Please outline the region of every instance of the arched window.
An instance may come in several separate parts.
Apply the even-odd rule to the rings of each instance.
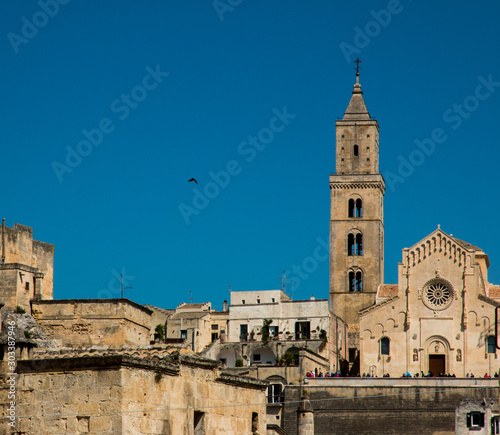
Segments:
[[[349,285],[349,291],[351,292],[355,291],[355,273],[352,271],[350,271],[348,275]]]
[[[355,280],[355,291],[360,292],[364,291],[363,290],[362,276],[362,272],[361,271],[357,271],[356,273]]]
[[[363,254],[362,238],[362,234],[358,233],[356,236],[355,250],[356,254],[354,255],[362,256]]]
[[[496,352],[496,348],[495,337],[493,336],[488,336],[487,339],[487,353],[490,354],[495,354]]]
[[[385,337],[383,337],[380,341],[380,351],[381,355],[389,355],[390,353],[390,342],[389,338]]]
[[[355,239],[353,234],[352,233],[348,235],[348,256],[352,256],[355,255],[355,245],[354,241]]]
[[[354,145],[353,150],[354,156],[358,156],[359,154],[359,149],[358,145]]]
[[[357,199],[355,203],[355,217],[362,217],[362,201],[361,199]]]
[[[355,217],[355,203],[353,199],[350,199],[348,203],[348,216],[351,217]]]

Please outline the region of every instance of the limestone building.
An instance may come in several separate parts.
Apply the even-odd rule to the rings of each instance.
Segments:
[[[33,300],[49,300],[53,298],[54,245],[38,241],[33,239],[33,229],[24,225],[14,224],[13,228],[6,227],[4,218],[1,225],[0,243],[0,293],[7,308],[15,308],[19,306],[30,313],[31,307],[29,303]]]
[[[336,173],[330,176],[331,201],[330,236],[330,335],[334,335],[333,328],[336,319],[343,319],[348,325],[348,368],[351,374],[366,373],[377,376],[387,374],[400,377],[404,372],[441,374],[450,373],[464,377],[472,371],[476,376],[493,375],[499,368],[494,333],[495,307],[500,304],[500,287],[488,282],[489,257],[478,247],[447,234],[439,228],[412,247],[403,250],[403,258],[398,267],[398,284],[384,284],[384,241],[383,202],[385,183],[379,171],[379,126],[366,109],[358,73],[351,98],[343,118],[336,121]]]
[[[342,119],[336,121],[336,172],[330,176],[331,202],[330,225],[330,308],[333,319],[340,318],[348,324],[348,339],[349,359],[352,366],[358,357],[359,343],[359,320],[358,311],[373,304],[378,286],[383,283],[384,255],[383,199],[385,191],[385,182],[379,171],[379,127],[377,121],[371,117],[365,105],[358,72],[351,99]],[[335,332],[332,328],[330,335],[334,336]],[[332,321],[331,328],[336,324]]]
[[[500,287],[488,282],[489,257],[478,247],[447,234],[439,228],[411,247],[403,250],[403,257],[398,269],[398,284],[381,285],[378,289],[376,303],[360,312],[361,340],[361,372],[382,376],[384,372],[394,376],[400,376],[407,371],[411,374],[430,371],[435,375],[452,373],[459,377],[464,377],[472,372],[476,376],[493,376],[500,368],[494,336],[495,307],[500,303]]]

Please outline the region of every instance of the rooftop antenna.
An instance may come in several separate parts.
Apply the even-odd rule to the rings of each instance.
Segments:
[[[123,276],[122,274],[120,275],[121,279],[121,296],[122,300],[124,296],[123,294],[123,290],[126,289],[132,289],[132,287],[123,287]]]
[[[193,302],[192,292],[191,290],[189,291],[190,295],[189,300],[191,305]]]
[[[232,292],[232,285],[230,284],[226,286],[228,286],[228,292]]]
[[[286,271],[283,271],[283,275],[281,277],[281,289],[285,294],[286,292]]]

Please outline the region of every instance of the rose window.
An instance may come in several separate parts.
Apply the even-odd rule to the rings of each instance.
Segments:
[[[426,284],[422,292],[423,294],[423,300],[426,306],[431,309],[436,310],[443,310],[450,306],[452,302],[453,298],[453,290],[450,284],[446,281],[441,279],[437,279],[430,282]]]

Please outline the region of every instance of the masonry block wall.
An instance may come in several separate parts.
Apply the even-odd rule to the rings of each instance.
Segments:
[[[426,379],[420,385],[410,386],[398,386],[397,379],[393,384],[385,386],[376,386],[368,382],[364,387],[362,378],[357,386],[305,386],[314,414],[315,434],[327,434],[358,435],[362,433],[379,434],[403,434],[410,435],[455,434],[455,409],[463,399],[468,398],[498,400],[498,381],[491,380],[488,386],[472,385],[469,381],[468,385],[440,387],[431,379]],[[300,398],[300,386],[285,386],[285,404],[283,415],[285,432],[290,435],[297,435],[297,409]]]
[[[33,301],[32,306],[33,316],[40,326],[44,328],[49,338],[61,347],[87,348],[95,345],[100,346],[121,347],[125,345],[132,346],[144,346],[149,344],[152,311],[140,305],[126,299],[98,299],[94,300],[73,300]]]

